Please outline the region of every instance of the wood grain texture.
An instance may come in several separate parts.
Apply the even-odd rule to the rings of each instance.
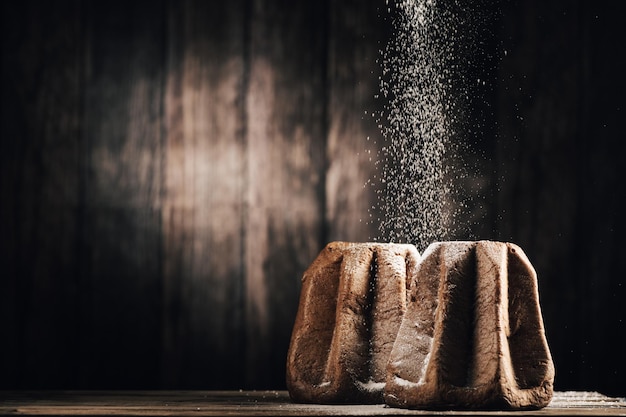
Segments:
[[[3,334],[0,349],[0,374],[13,386],[45,386],[56,380],[63,385],[75,383],[74,374],[65,369],[76,369],[72,356],[78,354],[80,320],[79,297],[80,233],[82,150],[81,142],[82,52],[81,6],[76,1],[61,1],[55,6],[30,2],[2,6],[2,129],[0,145],[0,232],[2,238],[0,246],[0,322]],[[39,363],[48,363],[45,374],[40,371]],[[67,16],[70,20],[66,26],[57,23]]]
[[[168,9],[167,81],[165,94],[165,192],[162,221],[164,239],[163,258],[163,381],[182,385],[213,386],[218,375],[223,386],[235,387],[241,381],[244,363],[234,359],[243,355],[243,303],[244,267],[242,263],[244,226],[245,145],[243,111],[244,93],[244,34],[245,16],[243,2],[211,2],[187,1],[183,3],[170,2]]]
[[[0,388],[283,388],[285,356],[296,310],[302,272],[330,240],[364,241],[377,234],[377,219],[369,216],[376,189],[365,185],[372,176],[381,136],[371,113],[378,110],[378,54],[390,32],[385,0],[289,1],[278,0],[182,1],[27,0],[2,3],[0,170]],[[624,59],[619,48],[625,41],[620,21],[625,5],[578,0],[569,2],[481,2],[481,7],[496,7],[501,20],[492,24],[497,68],[491,75],[493,128],[484,128],[486,139],[475,147],[490,159],[460,186],[487,196],[471,203],[462,220],[488,219],[475,225],[476,238],[515,242],[522,247],[537,270],[546,331],[557,369],[556,388],[623,393],[626,370],[622,272],[625,226],[621,213],[623,134]]]
[[[377,61],[385,42],[385,5],[381,2],[364,3],[347,1],[342,2],[330,2],[328,37],[327,87],[328,101],[328,134],[326,184],[326,210],[328,221],[328,241],[344,241],[367,242],[378,237],[379,214],[376,210],[376,185],[379,181],[375,177],[378,152],[383,143],[382,133],[375,122],[383,102],[376,100],[380,71]]]
[[[112,391],[14,392],[0,391],[0,416],[74,415],[93,416],[221,416],[225,415],[240,416],[316,416],[339,415],[347,416],[400,415],[511,416],[545,415],[552,416],[577,415],[594,416],[624,415],[626,411],[626,400],[622,398],[612,398],[593,392],[556,392],[550,405],[543,409],[531,411],[433,411],[396,409],[382,405],[323,405],[295,404],[291,402],[286,391]]]
[[[301,5],[288,1],[255,0],[251,4],[250,17],[249,74],[246,110],[247,169],[245,235],[246,291],[245,295],[246,339],[249,347],[245,357],[247,372],[245,379],[265,385],[274,380],[284,380],[286,355],[292,326],[296,311],[302,273],[323,245],[323,203],[325,152],[324,112],[325,108],[324,95],[318,94],[324,87],[325,46],[320,32],[324,30],[327,9],[325,2],[309,2]]]
[[[610,346],[609,351],[626,347],[622,308],[618,307],[625,290],[612,270],[617,267],[624,245],[621,209],[617,201],[624,197],[621,170],[609,154],[620,154],[624,151],[623,128],[617,120],[623,111],[622,99],[625,89],[617,74],[624,70],[624,60],[614,55],[612,46],[622,37],[616,31],[615,17],[624,14],[624,4],[601,5],[592,2],[580,1],[565,5],[506,4],[502,11],[502,28],[510,37],[504,38],[503,47],[508,51],[501,61],[497,99],[499,104],[496,116],[500,135],[495,147],[497,184],[496,205],[498,239],[513,239],[524,248],[537,269],[548,338],[552,339],[553,353],[557,365],[568,374],[560,376],[563,390],[581,386],[593,386],[611,392],[620,391],[614,383],[607,381],[608,375],[624,374],[626,362],[609,359],[611,355],[591,353],[599,346]]]
[[[158,376],[159,352],[152,348],[160,343],[160,266],[158,261],[161,249],[160,216],[163,171],[161,161],[162,150],[161,119],[163,73],[161,65],[164,56],[162,47],[164,2],[156,2],[148,9],[137,3],[112,2],[94,2],[86,5],[85,15],[87,44],[85,60],[85,84],[83,140],[86,152],[84,233],[87,237],[84,250],[87,274],[81,277],[87,290],[83,295],[85,302],[81,314],[85,316],[87,324],[82,335],[87,357],[81,371],[88,384],[95,386],[137,386],[144,380],[154,387]]]

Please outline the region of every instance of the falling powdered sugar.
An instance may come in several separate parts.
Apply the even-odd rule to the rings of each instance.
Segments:
[[[370,212],[370,218],[377,220],[379,237],[371,239],[391,242],[412,243],[422,252],[431,242],[445,240],[455,235],[460,227],[455,217],[464,209],[463,190],[456,185],[467,176],[466,168],[458,158],[463,152],[463,141],[459,140],[467,122],[467,104],[471,91],[467,68],[473,57],[476,39],[468,35],[472,19],[476,18],[476,10],[454,2],[439,2],[435,0],[399,0],[388,6],[393,26],[393,33],[381,55],[382,74],[379,87],[385,104],[378,121],[384,140],[376,162],[378,183],[372,183],[376,187],[377,205]]]

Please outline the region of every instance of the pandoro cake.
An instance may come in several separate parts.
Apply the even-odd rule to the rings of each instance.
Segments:
[[[389,357],[408,302],[409,286],[412,282],[420,256],[416,248],[409,244],[332,242],[327,245],[303,274],[299,306],[292,333],[286,365],[286,381],[289,394],[293,401],[308,403],[351,403],[355,404],[382,403]]]
[[[440,242],[429,245],[418,265],[411,297],[389,359],[384,396],[385,402],[390,406],[408,408],[518,409],[540,408],[549,404],[553,394],[554,367],[546,339],[539,303],[536,272],[522,250],[512,243],[480,241],[476,242]]]

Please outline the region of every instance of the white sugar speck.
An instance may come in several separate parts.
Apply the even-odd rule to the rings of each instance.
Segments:
[[[379,235],[370,239],[390,242],[413,243],[421,253],[431,242],[447,240],[456,235],[460,227],[455,219],[464,208],[465,191],[456,186],[467,177],[467,164],[458,161],[463,149],[461,130],[479,131],[478,126],[468,126],[467,107],[472,95],[472,88],[484,88],[488,84],[484,77],[469,76],[465,67],[472,61],[476,39],[472,38],[470,20],[475,19],[479,9],[463,3],[432,0],[399,0],[389,10],[392,14],[393,34],[381,54],[382,74],[380,80],[380,96],[384,98],[384,110],[379,114],[378,125],[385,140],[375,163],[377,179],[367,184],[376,187],[377,199],[376,216]]]

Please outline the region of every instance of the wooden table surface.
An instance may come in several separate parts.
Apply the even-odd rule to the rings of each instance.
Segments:
[[[313,416],[332,415],[355,416],[388,415],[555,415],[626,415],[626,399],[609,397],[593,392],[556,392],[550,405],[544,409],[531,411],[496,411],[490,412],[478,411],[439,411],[407,410],[388,407],[384,405],[345,405],[341,406],[296,404],[291,402],[286,391],[0,391],[0,416],[192,416]]]

